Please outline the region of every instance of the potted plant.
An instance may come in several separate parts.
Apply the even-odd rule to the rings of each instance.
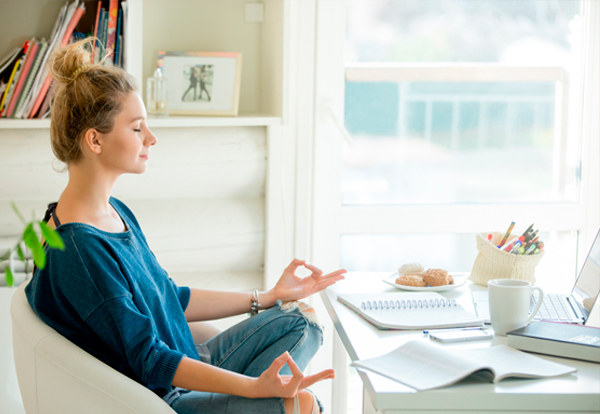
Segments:
[[[59,234],[45,222],[34,218],[30,221],[27,221],[20,212],[14,203],[11,202],[12,208],[23,224],[24,228],[23,233],[13,247],[10,248],[0,259],[0,261],[7,261],[5,267],[6,283],[8,287],[13,286],[14,282],[14,275],[11,266],[15,251],[18,254],[16,259],[24,263],[26,272],[28,272],[28,261],[26,253],[30,252],[34,263],[39,269],[43,269],[46,264],[46,254],[42,243],[44,241],[49,247],[64,250],[64,244]]]

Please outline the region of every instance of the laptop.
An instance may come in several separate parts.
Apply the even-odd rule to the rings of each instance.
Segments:
[[[593,306],[597,299],[600,291],[600,231],[599,231],[570,294],[544,294],[543,303],[538,313],[533,320],[542,320],[578,324],[585,324]],[[486,324],[490,323],[488,291],[476,291],[472,293],[475,310],[478,316],[483,319]],[[538,299],[537,294],[532,297],[530,310],[534,309]]]

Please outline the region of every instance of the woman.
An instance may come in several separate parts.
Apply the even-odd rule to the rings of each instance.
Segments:
[[[65,250],[47,250],[48,260],[45,269],[36,271],[26,290],[29,303],[42,320],[86,351],[157,393],[178,413],[318,413],[317,399],[305,389],[315,382],[334,377],[333,369],[304,377],[301,372],[322,343],[322,333],[312,308],[296,301],[319,291],[342,279],[343,269],[324,276],[318,268],[295,259],[271,290],[259,294],[218,292],[176,286],[157,262],[132,212],[120,201],[109,196],[116,181],[123,173],[143,173],[146,169],[151,147],[158,141],[145,124],[146,112],[130,75],[118,68],[91,64],[85,46],[93,40],[83,40],[54,53],[51,64],[56,91],[52,108],[51,141],[54,154],[68,166],[69,181],[57,204],[50,205],[46,220],[64,238]],[[203,344],[194,344],[188,323],[242,314],[250,311],[254,315]],[[300,265],[313,273],[302,280],[293,274]]]

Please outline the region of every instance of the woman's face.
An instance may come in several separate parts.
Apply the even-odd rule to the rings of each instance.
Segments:
[[[148,128],[146,124],[146,111],[141,98],[136,92],[132,92],[124,98],[122,105],[122,111],[115,117],[114,126],[111,132],[106,134],[100,134],[101,145],[100,160],[105,168],[120,173],[142,173],[146,171],[149,158],[150,147],[157,143],[157,139]]]

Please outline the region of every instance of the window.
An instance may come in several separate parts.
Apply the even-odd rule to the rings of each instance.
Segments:
[[[515,233],[533,224],[540,229],[547,253],[536,269],[537,284],[548,291],[565,291],[571,285],[588,246],[600,226],[599,131],[597,116],[600,40],[593,28],[600,10],[589,0],[347,0],[343,2],[316,1],[315,113],[312,246],[313,260],[352,271],[394,272],[402,263],[419,261],[426,267],[440,267],[455,271],[470,271],[476,255],[475,233],[505,230],[511,221],[516,221]],[[345,363],[335,367],[339,376],[344,376]],[[333,402],[344,400],[334,393]],[[343,57],[337,50],[343,46]]]
[[[352,215],[352,220],[342,219],[340,233],[340,263],[349,270],[393,271],[405,262],[420,261],[427,267],[441,267],[457,271],[469,271],[476,255],[474,234],[479,231],[504,231],[511,221],[517,221],[516,232],[555,215],[558,207],[581,213],[580,192],[581,139],[566,139],[571,72],[577,69],[571,43],[580,31],[579,3],[571,1],[468,1],[347,0],[346,10],[345,81],[344,124],[354,143],[343,148],[341,180],[341,210]],[[563,230],[547,228],[543,235],[547,250],[570,254],[549,255],[539,264],[540,284],[557,289],[562,282],[568,287],[576,273],[576,246],[580,221],[574,218]],[[449,216],[441,229],[431,215]],[[396,224],[381,223],[382,211]],[[356,225],[357,221],[370,222],[372,230]],[[473,217],[473,208],[481,212]]]

